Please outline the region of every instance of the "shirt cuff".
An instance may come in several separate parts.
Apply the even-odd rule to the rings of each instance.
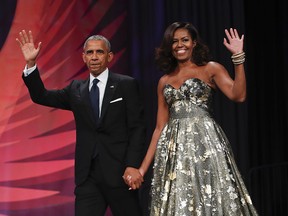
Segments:
[[[25,67],[23,71],[24,77],[26,77],[32,73],[36,68],[36,63],[33,67],[29,68],[27,68],[27,64]]]

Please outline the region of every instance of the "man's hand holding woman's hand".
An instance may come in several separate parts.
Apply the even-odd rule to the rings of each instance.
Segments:
[[[133,190],[141,188],[140,187],[144,181],[143,176],[139,171],[138,169],[130,167],[127,167],[124,173],[123,178],[124,182],[129,186],[129,190]]]

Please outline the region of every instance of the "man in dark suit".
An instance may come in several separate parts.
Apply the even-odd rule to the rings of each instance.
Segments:
[[[57,90],[47,90],[42,81],[35,61],[41,49],[41,42],[35,47],[31,30],[28,34],[24,30],[19,33],[18,41],[26,62],[26,66],[23,73],[23,79],[28,89],[33,102],[43,105],[73,111],[76,127],[75,178],[75,210],[76,216],[100,216],[105,214],[107,206],[112,210],[113,216],[135,216],[142,215],[138,199],[137,190],[133,190],[141,185],[143,178],[136,168],[140,166],[143,156],[145,137],[145,126],[142,105],[137,82],[131,77],[110,72],[107,65],[113,60],[110,42],[104,37],[100,35],[95,35],[88,38],[84,44],[82,57],[90,73],[89,78],[85,80],[74,80],[65,88]],[[132,178],[133,184],[130,190],[123,180]],[[97,89],[97,95],[90,99],[93,86]],[[98,78],[98,83],[93,84],[94,78]],[[97,101],[95,107],[93,112],[93,103]]]

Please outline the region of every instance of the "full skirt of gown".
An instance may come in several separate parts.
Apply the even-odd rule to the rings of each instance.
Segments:
[[[238,216],[257,215],[257,214],[233,157],[230,145],[225,134],[219,125],[215,121],[211,115],[211,107],[214,90],[202,81],[196,78],[192,78],[185,81],[178,90],[167,83],[163,91],[166,101],[169,106],[170,118],[163,130],[157,144],[153,169],[153,174],[151,192],[150,216],[210,216],[214,215],[221,216]]]

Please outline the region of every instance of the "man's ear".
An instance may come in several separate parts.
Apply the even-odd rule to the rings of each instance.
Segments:
[[[109,52],[108,55],[108,62],[111,62],[112,61],[114,56],[113,52]]]
[[[85,54],[83,51],[82,56],[83,62],[86,63]]]

